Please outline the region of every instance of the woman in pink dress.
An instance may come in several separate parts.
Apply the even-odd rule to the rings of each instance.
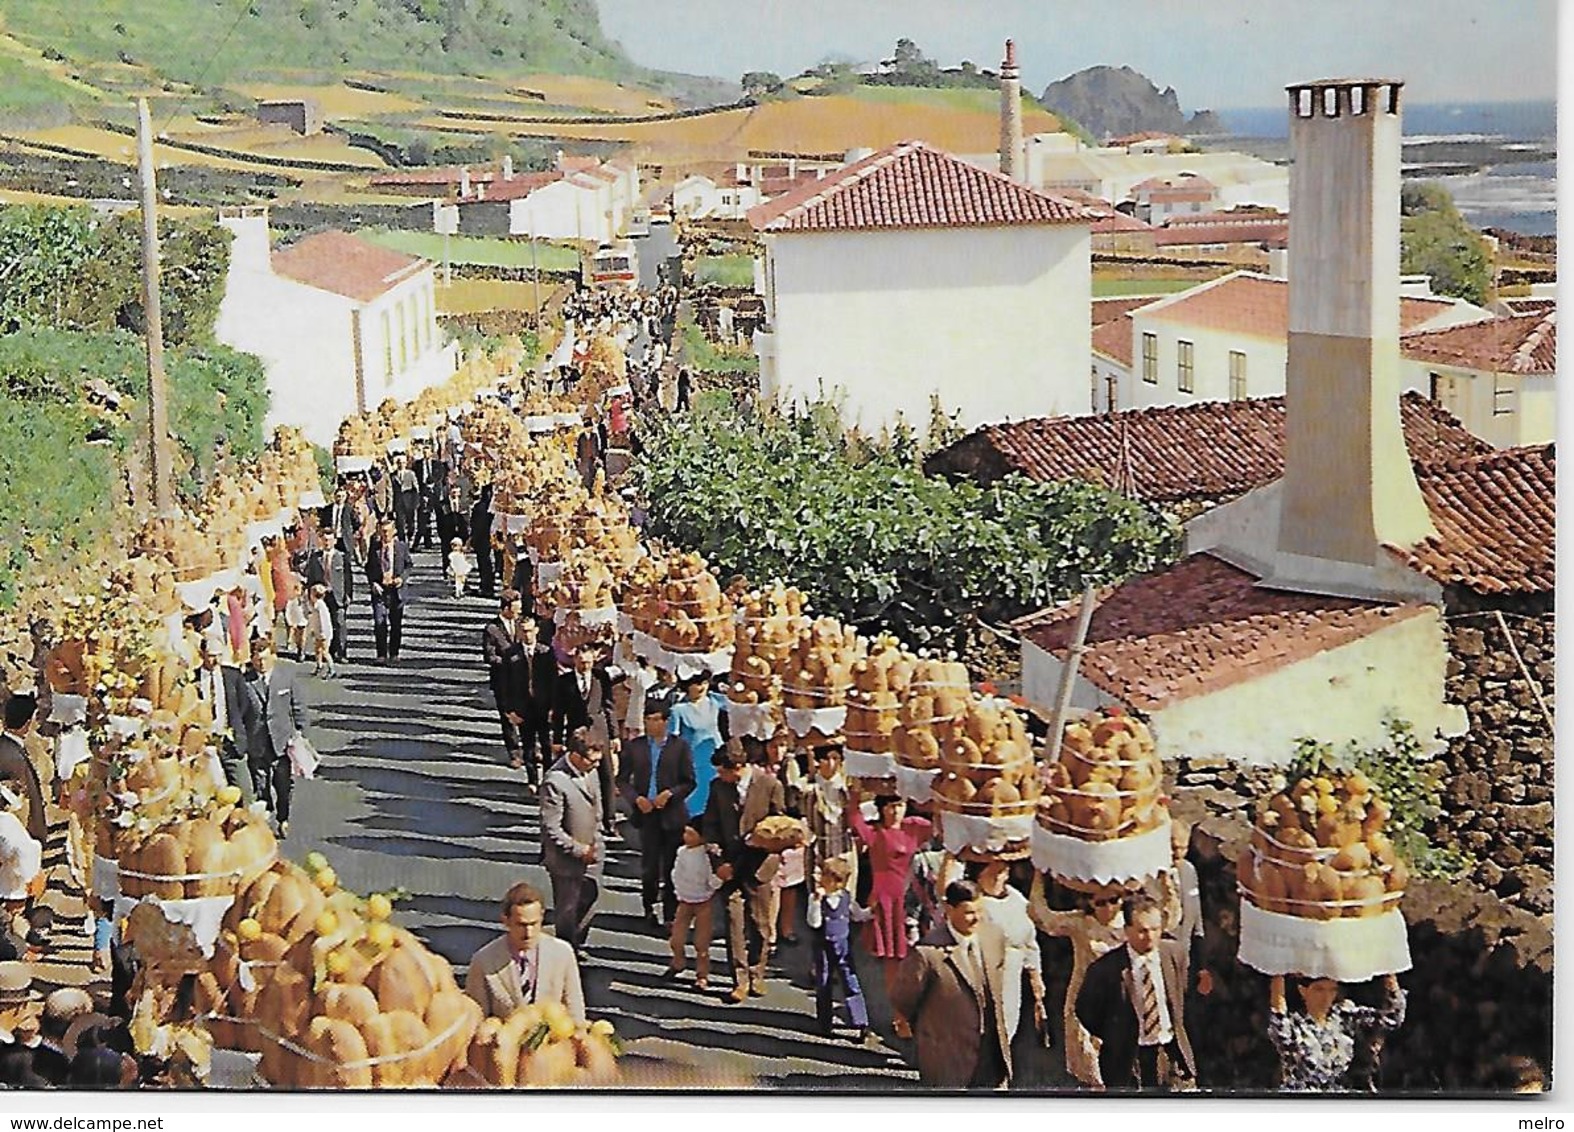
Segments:
[[[880,822],[872,827],[860,813],[858,793],[850,793],[847,812],[848,823],[868,853],[872,882],[867,906],[874,915],[865,928],[865,946],[871,954],[881,959],[888,999],[901,961],[908,952],[905,904],[912,859],[931,840],[931,822],[920,817],[905,818],[906,802],[897,795],[879,795],[875,800]],[[893,1029],[902,1039],[912,1036],[908,1020],[893,1013]]]

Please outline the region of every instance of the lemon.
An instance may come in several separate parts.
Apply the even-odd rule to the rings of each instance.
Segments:
[[[313,926],[316,933],[320,936],[332,935],[339,927],[339,919],[336,913],[331,910],[324,910],[316,919]]]
[[[350,968],[350,958],[340,949],[335,949],[326,956],[326,968],[329,973],[336,977],[344,975]]]
[[[367,916],[374,921],[386,920],[391,915],[392,903],[386,895],[377,892],[368,898],[366,909]]]
[[[604,1019],[599,1019],[590,1023],[589,1032],[602,1037],[611,1037],[614,1033],[614,1028],[612,1023]]]
[[[380,951],[391,947],[394,941],[394,935],[392,927],[388,923],[381,921],[376,921],[369,925],[366,936],[367,942]]]
[[[221,805],[233,806],[241,801],[242,795],[239,787],[228,785],[221,788],[217,793],[216,798]]]
[[[330,867],[324,866],[318,870],[314,878],[316,885],[325,893],[331,892],[337,885],[337,877],[335,871]]]
[[[324,855],[320,852],[313,851],[307,854],[304,860],[304,864],[308,871],[315,873],[327,867],[328,863]]]
[[[253,918],[248,917],[241,920],[237,926],[237,937],[244,942],[256,941],[264,932],[259,921]]]

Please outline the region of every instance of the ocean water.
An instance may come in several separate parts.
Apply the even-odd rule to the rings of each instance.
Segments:
[[[1499,227],[1531,235],[1556,234],[1556,160],[1514,160],[1518,154],[1528,152],[1555,155],[1557,107],[1553,100],[1539,100],[1508,103],[1462,103],[1408,104],[1403,109],[1406,143],[1472,143],[1471,161],[1481,161],[1479,170],[1468,174],[1452,173],[1426,177],[1447,187],[1466,220],[1478,228]],[[1218,111],[1232,136],[1281,139],[1288,137],[1288,105],[1282,106]],[[1492,161],[1493,153],[1505,160]],[[1426,175],[1416,170],[1409,175]]]

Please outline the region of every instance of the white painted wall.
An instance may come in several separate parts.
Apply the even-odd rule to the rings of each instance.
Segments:
[[[576,180],[566,179],[536,189],[526,197],[513,200],[509,205],[509,234],[517,236],[535,235],[540,238],[555,240],[586,240],[599,243],[610,241],[616,237],[616,216],[609,220],[606,214],[611,207],[612,194],[610,188],[600,189],[581,184]]]
[[[1424,743],[1436,736],[1461,735],[1469,725],[1462,708],[1443,703],[1447,651],[1441,615],[1435,607],[1344,646],[1223,689],[1166,706],[1150,714],[1149,720],[1160,756],[1166,760],[1182,757],[1226,758],[1241,765],[1278,766],[1291,761],[1297,740],[1308,736],[1341,747],[1350,740],[1365,746],[1380,745],[1386,738],[1386,720],[1392,716],[1412,723]],[[1064,663],[1029,641],[1022,647],[1024,696],[1047,713],[1055,704]],[[1075,681],[1072,706],[1083,710],[1104,707],[1118,702],[1080,676]]]
[[[762,199],[759,189],[752,185],[720,185],[697,173],[679,182],[673,193],[673,207],[675,214],[696,218],[742,219],[750,209],[759,204]]]
[[[1175,322],[1137,312],[1131,314],[1135,332],[1131,382],[1131,408],[1230,400],[1229,377],[1229,355],[1234,350],[1246,355],[1246,395],[1250,397],[1283,395],[1285,388],[1287,347],[1285,339],[1263,338]],[[1185,393],[1179,390],[1179,361],[1181,341],[1193,343],[1195,393]],[[1156,335],[1158,356],[1156,385],[1144,380],[1143,334]]]
[[[1434,374],[1440,377],[1437,400],[1469,430],[1497,448],[1550,443],[1556,438],[1556,375],[1527,376],[1512,374],[1501,374],[1435,364],[1405,358],[1401,362],[1401,387],[1432,396]],[[1501,400],[1494,395],[1499,386],[1507,392]],[[1499,406],[1512,411],[1498,412]]]
[[[1035,227],[968,228],[910,231],[775,234],[766,236],[765,294],[773,332],[755,344],[762,358],[762,392],[796,402],[844,391],[848,421],[875,431],[902,416],[916,429],[928,427],[932,393],[950,410],[960,410],[962,428],[1010,419],[1088,411],[1090,355],[1090,229],[1079,224]]]
[[[362,355],[368,408],[389,396],[404,401],[451,376],[458,364],[458,345],[446,342],[435,320],[434,273],[430,265],[367,305],[272,273],[265,218],[259,216],[220,220],[237,236],[215,331],[218,341],[261,358],[267,373],[270,398],[267,428],[283,423],[300,427],[311,442],[331,446],[339,421],[356,410],[354,310],[361,308]],[[404,351],[402,362],[398,344],[400,309],[404,311]],[[384,338],[383,317],[386,312],[394,342]],[[386,367],[387,349],[392,345],[393,372]]]

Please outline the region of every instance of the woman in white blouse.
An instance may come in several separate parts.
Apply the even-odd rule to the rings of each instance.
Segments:
[[[1028,898],[1007,884],[1009,865],[1001,861],[992,861],[977,867],[977,883],[984,898],[980,903],[984,918],[1000,929],[1006,940],[1005,973],[1003,993],[1007,1032],[1004,1038],[1009,1043],[1015,1036],[1020,1022],[1024,976],[1033,999],[1035,1025],[1043,1027],[1045,1015],[1042,963],[1036,928],[1030,916]]]

